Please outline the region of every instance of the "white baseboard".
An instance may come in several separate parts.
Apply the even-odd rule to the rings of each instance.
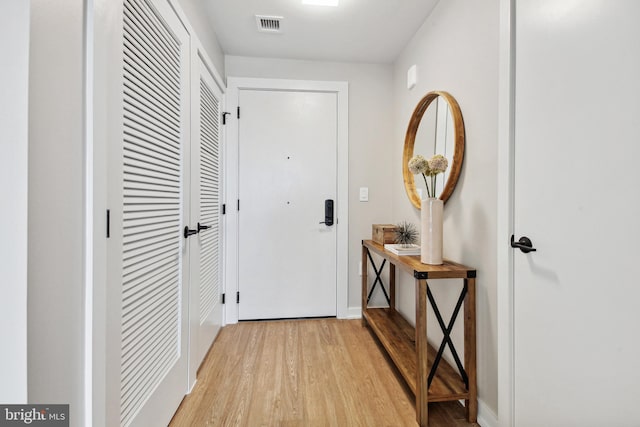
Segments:
[[[477,423],[482,427],[499,427],[498,418],[496,414],[489,406],[485,404],[482,400],[478,399],[478,417]]]
[[[346,316],[342,318],[344,319],[360,319],[361,317],[361,307],[357,306],[359,307],[348,307]]]
[[[197,379],[196,379],[186,394],[188,395],[191,394],[195,387],[197,383]]]

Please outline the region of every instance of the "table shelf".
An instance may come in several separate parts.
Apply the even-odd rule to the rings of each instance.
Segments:
[[[416,394],[416,380],[417,374],[415,336],[415,328],[408,323],[397,311],[386,308],[368,308],[365,313],[365,318],[392,360],[414,394]],[[469,393],[461,377],[456,371],[446,360],[442,360],[435,375],[431,385],[428,389],[429,402],[454,401],[468,399]],[[437,350],[429,344],[427,356],[427,364],[429,371],[436,356]]]

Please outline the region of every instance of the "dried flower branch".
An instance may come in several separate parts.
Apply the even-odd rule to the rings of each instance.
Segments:
[[[428,160],[420,155],[416,155],[409,160],[408,165],[410,172],[414,174],[421,174],[425,182],[428,197],[435,198],[435,192],[436,176],[446,170],[448,166],[448,161],[444,156],[437,154]],[[431,186],[429,186],[426,176],[430,176]]]

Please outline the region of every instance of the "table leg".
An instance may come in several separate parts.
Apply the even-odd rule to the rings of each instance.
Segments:
[[[469,399],[465,400],[467,420],[472,423],[477,422],[477,412],[478,408],[477,399],[477,385],[476,362],[476,293],[475,278],[464,279],[468,289],[464,303],[464,341],[465,369],[468,375],[468,381]]]
[[[361,300],[362,308],[362,325],[366,327],[367,323],[365,318],[365,314],[367,306],[368,281],[367,274],[367,264],[368,260],[367,257],[368,253],[368,249],[362,244],[361,274],[362,280],[362,302]]]
[[[395,288],[396,274],[395,265],[390,263],[389,266],[389,276],[390,298],[390,309],[395,312],[396,306],[396,286]]]
[[[415,339],[416,345],[417,369],[416,394],[416,417],[418,424],[422,427],[428,426],[428,374],[429,374],[427,362],[427,307],[427,280],[415,280],[416,304],[416,326],[415,331],[416,335]]]

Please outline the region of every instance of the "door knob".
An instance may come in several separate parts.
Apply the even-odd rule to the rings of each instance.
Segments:
[[[200,231],[196,230],[192,230],[187,226],[185,226],[184,229],[183,235],[185,239],[192,235],[194,235],[198,233]]]
[[[328,226],[332,226],[334,223],[334,217],[333,200],[329,199],[328,199],[326,200],[325,201],[325,221],[321,222],[320,223],[320,224],[324,224]]]
[[[207,230],[207,229],[211,228],[211,226],[203,225],[201,225],[198,221],[197,226],[197,232],[199,232],[203,230]]]
[[[512,248],[519,248],[523,253],[527,253],[531,252],[536,251],[531,241],[528,237],[524,236],[519,239],[516,243],[513,234],[511,237],[510,243]]]

